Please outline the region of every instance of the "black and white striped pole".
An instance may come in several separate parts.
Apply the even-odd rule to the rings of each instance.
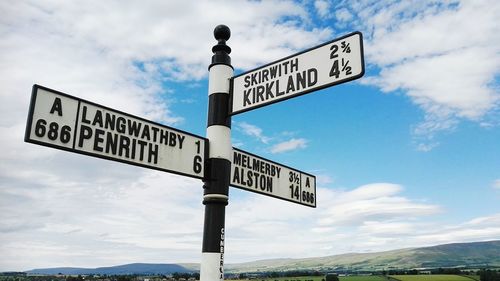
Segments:
[[[202,258],[200,272],[200,281],[224,280],[224,274],[223,264],[224,258],[225,214],[225,208],[228,203],[228,191],[229,187],[232,149],[231,140],[231,118],[229,114],[230,79],[233,75],[230,56],[231,48],[225,44],[230,36],[230,29],[224,25],[220,25],[215,28],[214,33],[215,38],[219,43],[212,48],[213,55],[209,70],[209,100],[207,130],[207,138],[209,142],[209,153],[206,176],[204,182],[204,193],[203,202],[205,210],[202,251]]]

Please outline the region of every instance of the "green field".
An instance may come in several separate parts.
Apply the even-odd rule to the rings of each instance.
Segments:
[[[468,277],[456,275],[392,275],[389,277],[402,281],[473,281],[473,279]]]
[[[343,276],[339,277],[340,281],[387,281],[387,279],[385,277],[381,276],[363,276],[359,275],[361,276]]]
[[[325,276],[305,276],[301,277],[291,277],[269,278],[261,278],[253,279],[251,280],[260,281],[320,281],[324,280]],[[379,276],[342,276],[338,278],[341,280],[339,281],[387,281],[387,279],[383,277]],[[233,280],[227,279],[225,280],[229,281]],[[474,280],[469,279],[468,281],[472,281]]]
[[[251,281],[286,281],[284,280],[291,281],[322,281],[324,278],[324,276],[305,276],[301,277],[289,277],[269,278],[261,278],[251,279]],[[224,279],[227,281],[233,281],[233,280],[234,279]],[[245,279],[241,279],[243,280],[234,280],[234,281],[245,281]]]
[[[398,281],[396,280],[403,281],[470,281],[479,280],[478,276],[470,276],[470,277],[455,275],[392,275],[388,278],[381,276],[343,276],[339,277],[340,281]],[[269,278],[263,278],[251,279],[257,281],[320,281],[324,280],[324,276],[304,276],[302,277],[291,277]],[[233,281],[231,280],[225,279],[228,281]]]

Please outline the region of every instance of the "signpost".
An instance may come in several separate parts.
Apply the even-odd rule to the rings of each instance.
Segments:
[[[300,171],[274,162],[244,151],[239,149],[233,148],[233,156],[231,170],[231,178],[230,185],[242,189],[289,201],[311,207],[316,207],[316,180],[315,176]]]
[[[232,115],[237,114],[270,104],[359,78],[364,75],[364,67],[362,35],[359,31],[350,34],[277,61],[233,77],[231,81],[232,91]]]
[[[34,84],[32,94],[30,108],[24,141],[64,150],[97,157],[197,178],[204,179],[204,165],[206,149],[206,139],[198,136],[140,118]]]
[[[213,31],[218,44],[213,47],[212,63],[209,67],[209,104],[207,128],[207,139],[115,110],[38,85],[33,86],[32,95],[24,141],[68,151],[197,178],[203,180],[205,213],[200,274],[201,281],[224,280],[223,268],[225,239],[225,207],[228,203],[228,185],[311,207],[316,207],[316,180],[314,176],[241,150],[231,148],[231,116],[260,107],[327,87],[360,78],[364,73],[362,34],[355,32],[234,77],[230,56],[231,48],[225,44],[231,35],[228,26],[220,25]]]

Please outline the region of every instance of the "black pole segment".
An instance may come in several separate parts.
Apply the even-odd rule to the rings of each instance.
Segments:
[[[229,114],[229,100],[226,93],[215,93],[209,96],[208,120],[207,126],[216,125],[222,125],[231,128],[231,118]]]

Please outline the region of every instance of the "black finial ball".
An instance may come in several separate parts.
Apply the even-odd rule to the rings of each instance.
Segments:
[[[230,37],[231,33],[229,27],[225,25],[218,25],[214,30],[214,35],[215,39],[219,41],[222,40],[227,41]]]

